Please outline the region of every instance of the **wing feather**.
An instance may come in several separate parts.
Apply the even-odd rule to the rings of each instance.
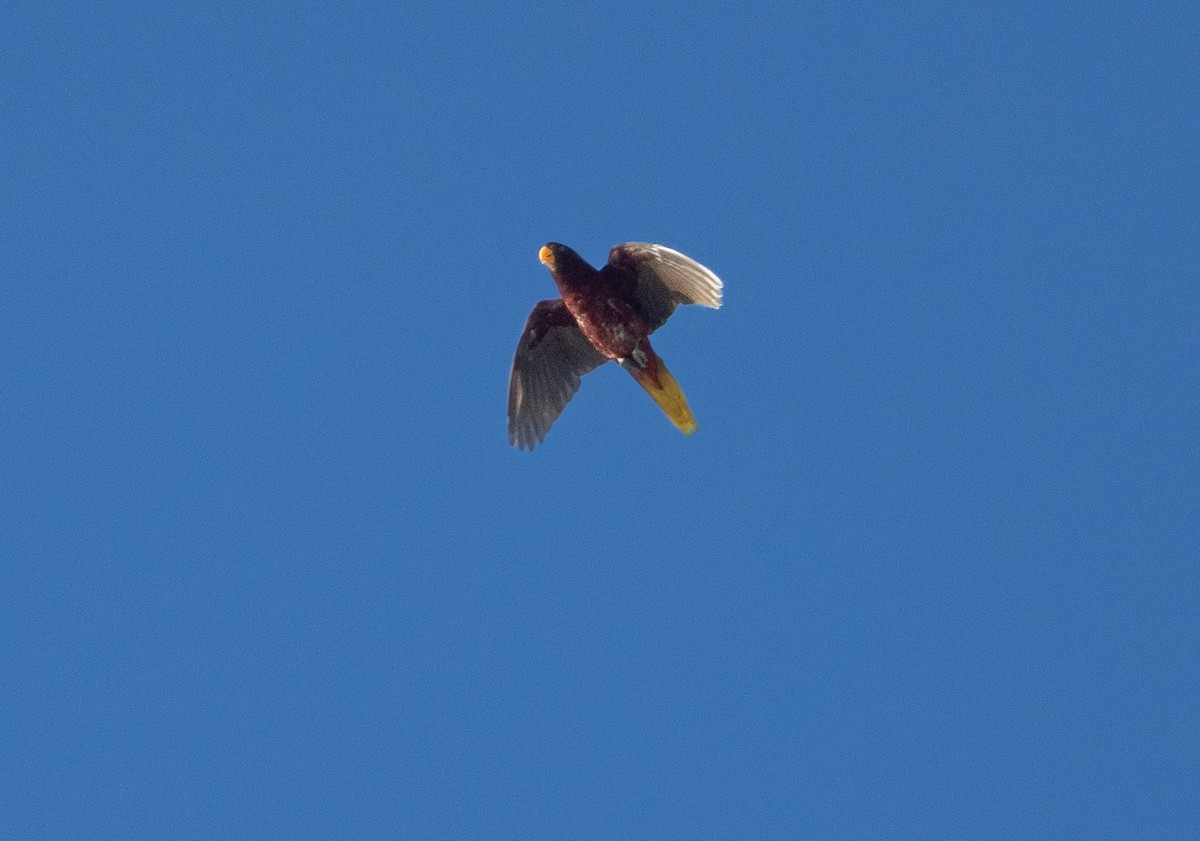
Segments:
[[[620,283],[630,289],[633,299],[652,330],[662,325],[679,304],[696,304],[716,309],[722,304],[723,283],[714,273],[701,264],[674,250],[661,245],[646,243],[622,243],[611,248],[608,262],[603,271],[616,274]]]
[[[540,301],[532,311],[524,328],[514,356],[510,378],[508,404],[508,423],[510,444],[530,450],[543,441],[550,428],[579,389],[581,377],[607,361],[587,340],[561,299]]]

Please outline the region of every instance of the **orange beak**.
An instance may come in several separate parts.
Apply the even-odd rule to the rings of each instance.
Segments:
[[[552,269],[554,268],[555,261],[553,251],[547,246],[543,246],[539,251],[539,260],[548,267]]]

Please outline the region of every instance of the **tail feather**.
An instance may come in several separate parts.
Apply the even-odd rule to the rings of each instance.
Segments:
[[[646,368],[630,371],[634,378],[652,398],[676,427],[685,435],[691,435],[698,428],[681,388],[660,358],[654,357]]]

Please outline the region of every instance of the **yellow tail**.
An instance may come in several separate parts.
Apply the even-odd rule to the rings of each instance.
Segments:
[[[654,400],[676,427],[685,435],[691,435],[698,428],[681,388],[660,358],[655,358],[647,368],[631,371],[634,378]]]

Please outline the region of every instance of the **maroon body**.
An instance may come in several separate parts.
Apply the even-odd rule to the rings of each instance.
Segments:
[[[580,378],[610,360],[617,361],[646,390],[675,426],[687,436],[696,431],[696,423],[680,387],[651,346],[648,336],[664,324],[679,304],[698,304],[716,309],[721,303],[722,282],[711,271],[680,253],[661,245],[631,242],[614,246],[604,267],[597,271],[568,246],[549,242],[539,250],[539,258],[549,269],[562,298],[537,302],[527,321],[513,360],[509,391],[509,434],[511,444],[530,449],[544,440],[546,433],[580,386]]]
[[[627,367],[645,368],[654,373],[657,359],[649,339],[652,329],[637,307],[635,301],[637,279],[624,272],[605,270],[597,271],[568,246],[551,244],[554,260],[551,271],[564,303],[589,341],[605,356]]]

